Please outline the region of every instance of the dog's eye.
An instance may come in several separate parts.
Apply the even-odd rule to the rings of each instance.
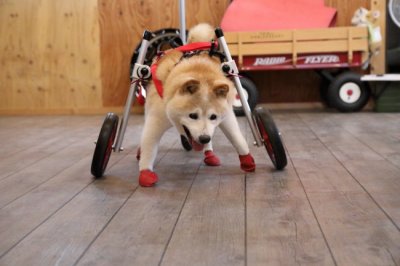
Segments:
[[[196,113],[190,113],[189,116],[191,119],[196,120],[198,119],[198,114]]]
[[[216,120],[217,119],[217,115],[213,114],[212,114],[209,119],[212,120]]]

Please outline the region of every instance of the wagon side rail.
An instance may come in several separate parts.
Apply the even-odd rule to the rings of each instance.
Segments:
[[[255,56],[267,56],[288,55],[290,59],[290,68],[300,68],[305,67],[299,59],[299,56],[310,54],[325,54],[329,53],[346,55],[347,66],[359,66],[368,59],[369,46],[368,45],[368,32],[366,27],[337,27],[335,28],[312,29],[290,30],[264,31],[258,32],[226,32],[225,36],[232,55],[236,58],[240,69],[245,70],[251,70],[244,62],[244,57]],[[273,61],[265,65],[274,65]],[[361,56],[355,58],[355,53]],[[333,61],[331,66],[336,66]],[[288,63],[283,69],[288,68]]]

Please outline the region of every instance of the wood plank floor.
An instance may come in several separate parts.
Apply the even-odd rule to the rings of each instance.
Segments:
[[[124,142],[125,152],[112,154],[105,178],[94,180],[89,171],[96,138],[103,119],[101,116],[58,116],[0,117],[0,265],[297,265],[400,265],[400,114],[387,114],[367,112],[348,114],[305,110],[299,111],[274,111],[274,118],[283,135],[288,157],[288,167],[283,171],[275,171],[264,148],[250,147],[258,165],[255,173],[245,174],[240,170],[238,158],[233,148],[219,130],[214,137],[215,152],[221,157],[222,167],[205,167],[200,153],[184,151],[174,130],[167,131],[161,143],[155,168],[161,179],[155,188],[142,188],[137,185],[138,166],[135,156],[143,124],[143,116],[131,116]],[[253,141],[245,119],[240,117],[240,124],[250,143]]]

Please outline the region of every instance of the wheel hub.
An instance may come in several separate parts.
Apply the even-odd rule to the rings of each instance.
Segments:
[[[340,89],[339,92],[339,96],[342,101],[346,103],[351,104],[356,102],[360,99],[361,95],[361,89],[358,84],[357,84],[353,82],[348,82],[344,84],[343,84]]]

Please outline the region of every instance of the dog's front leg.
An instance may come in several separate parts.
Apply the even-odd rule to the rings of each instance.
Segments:
[[[158,176],[153,170],[154,163],[157,155],[158,150],[158,146],[162,136],[167,129],[171,126],[168,120],[165,116],[166,115],[150,113],[146,115],[146,117],[142,134],[140,148],[140,155],[139,168],[140,172],[139,179],[139,184],[146,187],[153,186],[158,180]]]
[[[235,148],[238,153],[240,162],[241,169],[247,172],[251,172],[255,171],[256,166],[254,160],[252,156],[249,152],[249,148],[247,142],[243,136],[240,129],[239,125],[233,110],[229,110],[224,120],[221,122],[220,127],[223,132]]]

